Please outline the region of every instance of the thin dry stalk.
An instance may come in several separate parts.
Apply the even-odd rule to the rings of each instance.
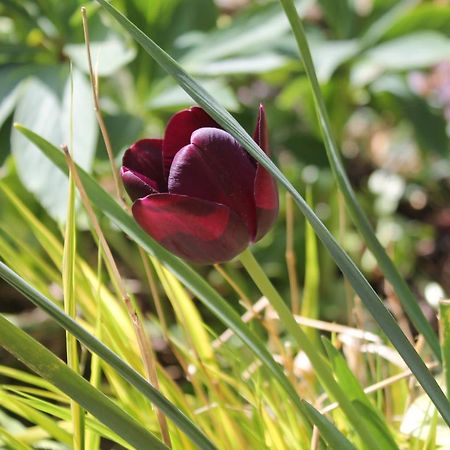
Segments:
[[[149,339],[144,330],[143,325],[132,303],[124,285],[123,281],[113,256],[88,197],[79,177],[74,163],[69,153],[64,149],[67,163],[81,197],[83,203],[101,246],[107,265],[116,281],[134,328],[140,351],[147,379],[155,388],[159,390],[159,384],[156,371],[156,365],[155,356]],[[164,415],[160,410],[156,408],[157,415],[164,443],[170,447],[171,443],[166,419]]]
[[[228,274],[219,264],[214,264],[213,266],[217,272],[221,275],[234,291],[236,292],[247,309],[251,309],[252,307],[252,302],[239,286]]]
[[[296,257],[294,249],[294,213],[292,197],[287,191],[286,193],[286,245],[285,256],[288,273],[291,297],[291,307],[293,314],[298,314],[300,309],[300,291],[296,267]]]
[[[112,147],[105,123],[102,115],[99,103],[99,97],[98,78],[93,69],[90,46],[90,39],[86,8],[82,6],[81,10],[83,26],[88,62],[89,71],[91,83],[94,109],[99,127],[104,141],[111,167],[117,198],[123,206],[125,203],[123,198],[121,185],[114,159]]]
[[[346,211],[345,200],[342,193],[339,190],[337,194],[338,208],[339,230],[339,239],[342,244],[344,240],[347,229],[347,215]],[[352,325],[354,320],[352,312],[354,305],[354,296],[351,285],[348,280],[344,276],[344,286],[346,302],[347,310],[347,323]]]
[[[310,450],[317,450],[319,445],[320,439],[320,432],[318,428],[314,425],[311,439],[311,445]]]
[[[142,248],[138,246],[139,253],[142,260],[148,284],[155,306],[159,321],[161,325],[162,329],[163,335],[167,342],[169,341],[168,332],[168,328],[163,308],[162,303],[153,274],[152,270],[149,263],[148,257]]]

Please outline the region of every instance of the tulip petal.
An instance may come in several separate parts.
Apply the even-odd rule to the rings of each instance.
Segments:
[[[256,172],[254,187],[254,194],[256,210],[256,230],[255,237],[253,241],[256,242],[262,238],[267,233],[274,223],[277,217],[279,208],[278,191],[276,183],[270,173],[264,168],[259,163]]]
[[[212,128],[201,128],[192,134],[191,143],[179,151],[173,161],[168,181],[168,189],[170,193],[181,194],[226,205],[232,210],[239,215],[247,226],[250,234],[253,238],[256,228],[256,220],[253,190],[256,169],[247,156],[246,152],[232,136],[223,130]]]
[[[270,156],[269,142],[268,135],[268,131],[265,110],[263,104],[260,104],[258,114],[257,120],[255,128],[253,135],[253,139],[268,156]]]
[[[120,174],[126,190],[128,194],[133,201],[139,198],[145,197],[150,194],[157,193],[158,189],[156,183],[143,175],[132,171],[123,166],[120,171]]]
[[[262,238],[269,230],[275,221],[278,213],[279,203],[277,186],[275,180],[267,170],[257,162],[256,172],[254,186],[254,195],[256,210],[256,234],[254,240],[255,242]],[[261,103],[256,126],[253,137],[255,141],[268,156],[270,155],[268,132],[265,111]]]
[[[196,263],[209,264],[227,261],[233,258],[246,248],[250,240],[249,234],[245,225],[236,213],[226,206],[208,201],[180,195],[163,193],[151,195],[136,201],[133,205],[132,211],[135,219],[145,231],[164,247],[178,256]]]
[[[168,178],[173,159],[177,152],[190,143],[191,136],[194,131],[200,128],[206,127],[221,128],[202,108],[196,106],[176,113],[170,120],[165,131],[163,147],[164,171],[164,175]]]
[[[166,183],[163,175],[162,158],[162,139],[143,139],[135,143],[129,148],[126,151],[123,158],[123,166],[121,171],[121,175],[126,189],[131,198],[135,199],[155,192],[166,191]]]

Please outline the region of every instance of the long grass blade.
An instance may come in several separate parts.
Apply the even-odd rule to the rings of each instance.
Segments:
[[[78,375],[45,347],[0,315],[0,345],[35,372],[56,386],[70,397],[74,399],[88,411],[113,430],[120,436],[136,448],[142,450],[154,449],[159,450],[167,449],[167,447],[126,413],[117,406],[105,395],[91,386],[88,382]]]
[[[216,448],[209,440],[187,417],[152,386],[138,373],[107,347],[67,315],[47,298],[27,283],[18,275],[0,261],[0,277],[2,278],[31,301],[37,306],[45,311],[62,326],[65,330],[69,332],[90,350],[99,356],[141,392],[170,418],[171,418],[175,425],[185,432],[198,447],[203,450],[216,450]],[[94,388],[88,383],[90,389]]]
[[[291,193],[297,205],[306,218],[310,222],[316,233],[369,311],[378,323],[416,377],[418,381],[436,406],[446,423],[450,425],[450,404],[434,378],[422,360],[397,324],[376,293],[348,255],[339,245],[333,236],[308,205],[300,194],[278,168],[264,153],[237,121],[203,88],[184,71],[181,66],[138,28],[109,3],[105,0],[97,0],[105,10],[109,12],[156,61],[171,75],[175,78],[180,86],[222,126],[235,137],[248,152],[257,160]]]
[[[306,73],[309,79],[321,128],[328,159],[334,175],[345,200],[346,205],[354,222],[377,261],[385,275],[392,285],[408,316],[414,325],[425,338],[437,358],[441,358],[438,339],[430,324],[420,308],[416,299],[376,236],[367,217],[358,202],[345,171],[333,134],[318,80],[315,71],[308,43],[302,22],[296,10],[293,0],[280,0],[282,5],[291,24],[293,33],[296,39]],[[403,3],[410,4],[411,0]]]
[[[62,280],[63,284],[64,308],[67,314],[76,321],[77,309],[75,295],[75,270],[76,248],[75,200],[75,187],[73,179],[69,175],[69,187],[67,217],[65,232],[64,245]],[[73,445],[75,450],[84,450],[85,444],[84,413],[76,401],[71,400],[71,404],[72,418],[74,430],[73,437]],[[79,374],[79,366],[77,341],[71,334],[66,332],[66,344],[67,360],[68,366]]]
[[[356,450],[356,448],[348,439],[343,436],[331,422],[311,405],[308,402],[304,401],[304,404],[307,410],[307,413],[320,431],[324,439],[332,450]]]

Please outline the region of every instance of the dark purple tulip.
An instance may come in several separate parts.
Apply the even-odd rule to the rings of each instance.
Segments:
[[[241,252],[252,242],[256,242],[266,234],[274,222],[278,212],[278,193],[276,184],[270,173],[250,156],[230,134],[225,131],[200,107],[193,107],[175,114],[170,120],[165,131],[164,139],[144,139],[136,142],[125,152],[121,174],[126,190],[134,202],[132,209],[133,215],[142,228],[163,246],[178,256],[196,263],[209,264],[230,260]],[[264,109],[261,104],[253,139],[269,155],[267,128]]]

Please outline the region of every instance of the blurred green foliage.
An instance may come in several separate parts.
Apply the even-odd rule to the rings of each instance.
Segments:
[[[440,256],[436,246],[449,227],[443,212],[447,211],[449,185],[448,132],[450,68],[444,69],[450,58],[450,8],[442,2],[431,1],[357,0],[299,0],[298,9],[305,19],[317,70],[333,126],[351,178],[361,202],[375,222],[380,237],[405,275],[420,285],[432,277],[445,286],[444,268],[435,268]],[[253,128],[258,102],[264,102],[268,115],[274,158],[297,187],[312,185],[314,207],[376,284],[380,277],[363,243],[349,225],[339,225],[339,198],[328,168],[310,92],[287,21],[277,1],[244,2],[201,0],[187,2],[180,0],[123,0],[114,4],[171,54],[228,108],[249,131]],[[25,194],[32,208],[55,219],[58,227],[63,222],[66,208],[66,182],[38,151],[11,128],[14,121],[20,122],[57,145],[68,144],[80,164],[111,183],[105,149],[96,127],[89,84],[80,8],[86,2],[46,0],[33,1],[5,0],[0,4],[0,160],[2,181],[19,190],[19,181],[34,197]],[[99,79],[101,106],[118,161],[125,147],[143,136],[160,136],[169,116],[192,102],[94,3],[87,3],[93,60]],[[278,227],[257,246],[258,257],[286,295],[284,196]],[[344,300],[344,287],[328,256],[320,251],[322,315],[335,318]],[[295,216],[295,251],[301,280],[305,271],[304,220]],[[6,208],[0,209],[0,221],[14,221]],[[127,245],[119,235],[113,238],[118,248]],[[239,281],[239,271],[232,265],[230,269]],[[336,282],[342,294],[336,296]]]

